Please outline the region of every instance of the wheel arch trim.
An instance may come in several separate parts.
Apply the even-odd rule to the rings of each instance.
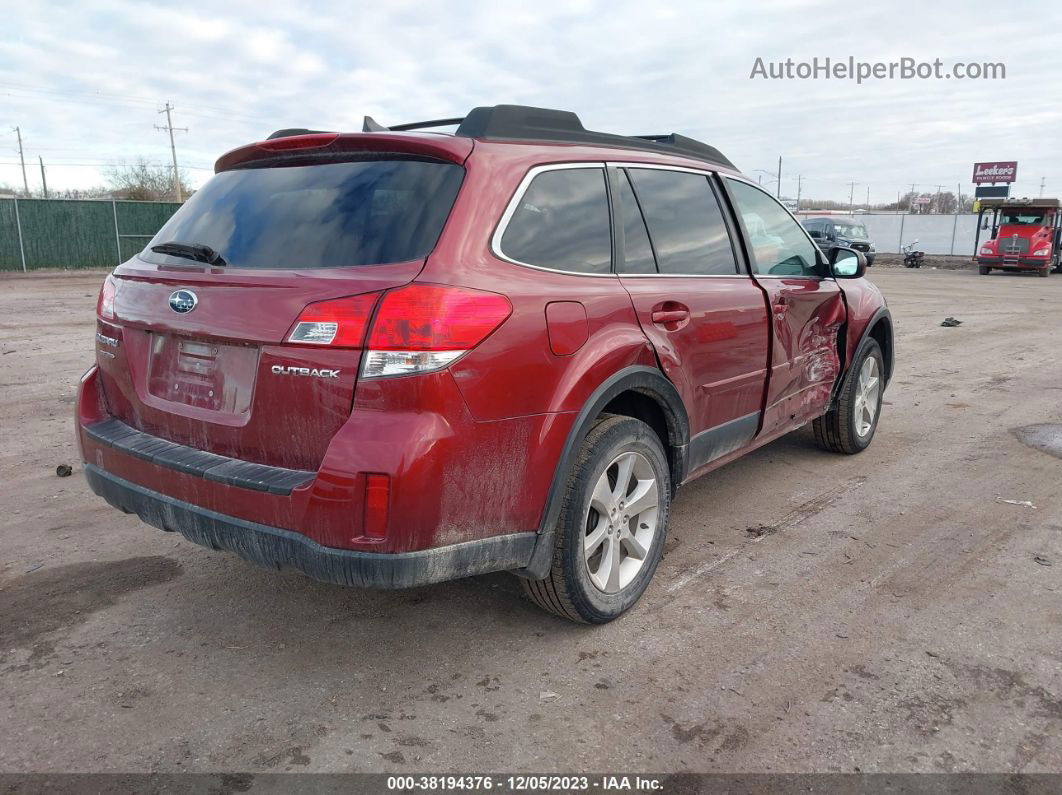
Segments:
[[[669,460],[674,468],[671,474],[673,487],[684,479],[690,435],[688,414],[679,394],[674,386],[659,369],[642,365],[628,366],[615,373],[599,385],[589,396],[580,410],[567,436],[555,469],[540,522],[534,551],[526,568],[514,571],[517,575],[530,579],[541,579],[548,572],[552,557],[555,526],[559,516],[567,480],[580,446],[604,407],[616,397],[627,391],[637,392],[652,398],[663,410],[668,429]]]
[[[837,380],[830,406],[834,405],[846,387],[853,370],[853,363],[859,360],[870,340],[874,339],[871,332],[884,320],[887,330],[889,342],[887,350],[883,347],[882,352],[883,362],[885,369],[885,383],[883,390],[888,386],[894,371],[895,351],[895,338],[891,313],[888,308],[883,306],[874,313],[866,324],[859,341],[854,351],[851,361],[846,363],[847,367],[841,378]]]

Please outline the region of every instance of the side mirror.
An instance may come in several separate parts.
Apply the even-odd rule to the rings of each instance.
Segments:
[[[983,215],[981,229],[986,231],[989,227],[989,218]]]
[[[835,278],[860,278],[864,276],[866,271],[866,259],[862,252],[849,248],[837,247],[832,249],[829,255],[830,273]]]

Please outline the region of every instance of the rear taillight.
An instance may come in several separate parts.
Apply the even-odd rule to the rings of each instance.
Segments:
[[[329,345],[335,347],[360,347],[363,342],[368,321],[379,293],[369,293],[337,299],[332,299],[307,305],[286,338],[289,343],[316,345]]]
[[[114,305],[116,293],[116,281],[113,275],[108,275],[105,280],[102,286],[98,297],[97,308],[97,314],[101,320],[114,320]]]
[[[386,293],[374,320],[362,366],[362,377],[367,378],[428,372],[444,368],[464,353],[481,343],[510,315],[512,308],[507,298],[499,294],[463,288],[415,284]]]

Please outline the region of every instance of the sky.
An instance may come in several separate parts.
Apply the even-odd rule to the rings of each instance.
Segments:
[[[45,163],[49,188],[70,190],[102,184],[106,166],[143,157],[162,166],[170,162],[169,142],[158,110],[172,102],[177,153],[194,186],[204,183],[221,153],[285,127],[359,131],[365,113],[385,124],[462,115],[474,106],[515,103],[577,111],[587,128],[626,134],[679,132],[714,144],[742,170],[774,189],[778,158],[782,157],[782,195],[795,197],[799,175],[803,197],[866,203],[894,201],[898,191],[969,190],[974,161],[1018,160],[1018,180],[1011,195],[1039,196],[1042,177],[1046,196],[1062,196],[1062,4],[1050,2],[814,2],[810,0],[629,2],[465,0],[346,2],[206,1],[158,4],[121,0],[0,2],[0,185],[22,187],[14,126],[21,129],[30,190],[40,190],[39,156]],[[847,58],[868,62],[929,61],[1005,64],[1005,80],[935,79],[767,79],[751,77],[757,58],[769,63]]]

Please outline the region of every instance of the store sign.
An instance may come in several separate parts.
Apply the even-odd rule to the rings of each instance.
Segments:
[[[975,196],[978,198],[1005,198],[1009,197],[1010,185],[985,186],[979,186],[975,188]]]
[[[1012,183],[1016,181],[1017,161],[1001,161],[999,162],[989,162],[975,163],[972,180],[973,184],[996,183]]]

